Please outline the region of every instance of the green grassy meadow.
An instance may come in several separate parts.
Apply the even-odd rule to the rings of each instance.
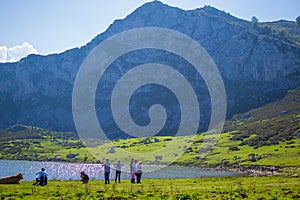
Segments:
[[[248,145],[244,145],[240,146],[241,141],[231,140],[234,136],[234,132],[223,133],[219,136],[201,134],[194,137],[180,137],[160,136],[149,138],[135,138],[111,141],[101,141],[83,142],[77,139],[50,139],[46,137],[38,139],[16,140],[5,142],[5,149],[0,154],[0,159],[10,159],[45,160],[59,156],[59,161],[80,162],[84,162],[93,163],[99,161],[101,162],[108,157],[113,162],[120,160],[126,164],[132,158],[144,161],[144,163],[169,164],[169,163],[189,165],[197,165],[211,167],[222,165],[230,166],[237,165],[247,166],[249,165],[268,166],[272,165],[285,167],[290,166],[300,166],[300,138],[295,138],[288,141],[281,141],[277,144],[255,148]],[[201,150],[210,145],[214,148],[207,154],[201,155]],[[74,159],[69,159],[65,157],[70,153],[79,155]],[[155,156],[162,156],[162,159],[156,160]],[[232,150],[231,147],[238,147],[238,150]],[[217,142],[213,147],[214,141]],[[9,153],[10,150],[15,151]]]
[[[91,180],[87,187],[79,181],[63,181],[53,180],[49,181],[47,186],[41,186],[33,187],[31,181],[22,181],[17,185],[0,185],[0,193],[2,199],[180,199],[182,200],[193,199],[272,199],[276,200],[283,199],[300,199],[300,178],[289,178],[281,176],[274,176],[272,177],[232,177],[212,178],[178,179],[142,179],[142,184],[132,184],[127,180],[123,181],[119,184],[113,184],[105,185],[103,181],[95,180]]]

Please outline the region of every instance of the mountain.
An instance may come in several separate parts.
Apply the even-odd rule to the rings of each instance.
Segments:
[[[122,20],[115,20],[105,32],[95,37],[91,42],[80,48],[75,48],[62,53],[44,56],[38,55],[31,55],[15,63],[0,63],[0,129],[15,124],[33,125],[51,130],[68,131],[75,131],[75,127],[72,114],[72,93],[74,81],[80,65],[89,53],[99,44],[111,36],[130,29],[145,27],[157,27],[166,28],[183,33],[197,41],[211,56],[219,69],[225,84],[227,99],[227,118],[232,118],[235,114],[243,113],[268,103],[280,100],[288,91],[300,85],[300,42],[299,44],[300,30],[295,21],[281,21],[266,23],[256,23],[242,20],[209,6],[193,10],[183,10],[166,5],[158,1],[154,1],[143,5]],[[197,92],[197,96],[200,102],[201,118],[199,131],[205,131],[208,125],[211,109],[209,94],[202,77],[195,77],[194,71],[189,69],[189,64],[170,53],[153,49],[143,49],[143,50],[131,52],[121,57],[110,66],[108,78],[105,78],[106,82],[99,82],[95,101],[97,113],[100,124],[110,138],[123,137],[130,137],[119,129],[112,116],[110,105],[110,97],[115,84],[122,75],[134,66],[152,62],[179,66],[177,70],[186,77]],[[146,112],[152,104],[162,104],[166,109],[168,117],[166,124],[159,134],[172,134],[177,131],[180,120],[180,108],[173,94],[165,88],[155,85],[150,85],[139,89],[135,94],[135,98],[131,101],[132,117],[140,125],[145,125],[150,122]],[[98,92],[101,87],[101,94]]]

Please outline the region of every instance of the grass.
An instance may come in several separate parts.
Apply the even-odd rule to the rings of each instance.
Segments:
[[[142,180],[142,184],[131,184],[128,180],[123,181],[119,184],[104,185],[103,181],[95,180],[90,181],[87,188],[79,181],[65,181],[53,180],[49,181],[47,186],[41,187],[33,187],[31,181],[23,181],[18,185],[0,185],[0,192],[2,199],[279,199],[300,199],[300,178],[290,178],[279,176],[271,177],[235,177],[180,179],[146,179]]]
[[[232,140],[235,132],[228,132],[221,134],[211,152],[204,156],[198,159],[199,151],[209,145],[216,136],[212,135],[211,136],[199,135],[193,137],[178,137],[162,136],[145,139],[146,138],[137,138],[121,140],[117,140],[112,142],[100,142],[94,146],[86,145],[77,146],[82,143],[75,139],[69,139],[67,142],[61,139],[51,140],[48,139],[16,140],[6,142],[6,147],[4,151],[0,151],[0,157],[3,159],[19,159],[19,155],[28,160],[45,160],[59,155],[61,161],[84,162],[84,157],[88,157],[86,162],[91,162],[102,161],[107,158],[114,162],[118,161],[127,162],[132,158],[143,160],[144,163],[169,163],[174,162],[177,164],[187,164],[211,166],[211,167],[222,164],[230,165],[264,165],[268,166],[272,165],[279,166],[300,166],[300,138],[295,138],[289,141],[282,141],[275,145],[263,146],[256,148],[246,145],[240,145],[242,141]],[[74,154],[79,154],[75,159],[67,159],[66,156],[71,153]],[[155,156],[162,156],[162,160],[156,160]],[[6,149],[12,149],[13,153],[7,153]],[[238,147],[239,150],[229,150],[233,147]],[[251,154],[255,157],[255,161],[250,159]],[[256,135],[253,135],[243,141],[250,139]],[[113,148],[113,152],[109,151]],[[207,142],[204,141],[206,138]]]
[[[219,139],[217,144],[210,154],[206,158],[206,163],[211,165],[215,164],[220,163],[225,160],[231,164],[248,165],[264,165],[268,166],[272,165],[281,166],[300,166],[300,150],[299,152],[300,147],[299,142],[300,144],[300,139],[295,139],[291,141],[295,143],[292,145],[286,144],[289,142],[281,142],[277,145],[265,146],[260,147],[256,149],[248,145],[240,146],[239,147],[240,141],[236,141],[230,140],[233,134],[229,133],[223,133]],[[229,150],[229,147],[237,146],[241,150],[235,151]],[[250,161],[249,157],[252,153],[255,156],[256,160],[255,162]],[[289,147],[294,146],[294,149]]]

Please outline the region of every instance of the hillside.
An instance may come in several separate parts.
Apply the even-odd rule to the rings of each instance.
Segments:
[[[297,88],[289,91],[280,101],[274,102],[248,112],[234,116],[233,119],[226,122],[223,132],[215,148],[199,163],[212,164],[231,165],[235,164],[240,165],[271,165],[284,166],[288,165],[293,166],[300,166],[300,106],[300,87]]]
[[[269,103],[279,101],[289,90],[300,86],[300,52],[299,40],[300,30],[295,22],[284,21],[254,24],[248,21],[239,19],[229,14],[209,6],[193,10],[184,10],[166,5],[158,1],[153,1],[143,5],[123,19],[114,21],[105,32],[98,35],[90,42],[84,46],[68,50],[62,53],[44,56],[38,55],[30,55],[19,62],[13,63],[0,63],[0,128],[4,129],[13,124],[21,124],[29,126],[39,127],[52,131],[76,132],[72,111],[72,93],[75,79],[82,62],[91,51],[99,44],[114,35],[127,30],[146,27],[157,27],[169,29],[182,33],[194,39],[207,51],[217,65],[223,79],[226,91],[227,101],[227,119],[230,120],[235,114],[244,113]],[[134,67],[147,63],[158,63],[170,66],[183,75],[195,90],[201,112],[201,117],[198,131],[203,132],[207,131],[211,113],[211,103],[208,89],[203,79],[185,59],[168,52],[155,49],[143,49],[125,54],[112,63],[99,82],[95,97],[97,116],[102,128],[110,139],[122,139],[131,137],[119,128],[113,117],[110,98],[117,82],[124,74]],[[149,123],[148,110],[153,104],[159,104],[165,107],[168,116],[166,124],[158,135],[175,135],[181,118],[178,102],[172,93],[167,88],[149,84],[135,92],[130,105],[132,117],[137,124],[142,125]],[[163,75],[158,75],[161,79],[165,79]],[[173,47],[174,43],[170,42],[169,46]]]
[[[225,128],[225,131],[236,131],[232,140],[243,141],[241,144],[242,145],[246,144],[257,148],[258,147],[266,145],[279,144],[279,142],[291,140],[292,138],[300,136],[300,102],[300,88],[289,91],[287,95],[283,99],[278,102],[268,104],[260,108],[252,110],[242,115],[236,115],[232,121],[228,122]]]
[[[174,138],[170,136],[159,136],[147,138],[135,138],[123,140],[114,140],[112,144],[107,141],[80,141],[76,133],[72,133],[47,131],[41,128],[17,125],[4,130],[0,131],[0,159],[50,160],[76,162],[98,162],[103,160],[108,157],[113,161],[120,160],[127,163],[133,156],[147,163],[167,163],[172,162],[176,164],[211,166],[246,166],[251,165],[300,166],[300,98],[300,87],[293,90],[288,91],[284,98],[277,102],[271,103],[264,106],[239,115],[235,115],[233,120],[227,121],[224,130],[213,149],[208,155],[202,157],[203,148],[207,148],[207,141],[211,138],[217,138],[214,134],[207,138],[204,134],[198,135],[194,138],[190,137],[179,137],[175,140],[175,144],[168,149],[170,154],[166,157],[155,157],[149,153],[161,149],[169,144]],[[77,154],[73,157],[67,158],[68,154]],[[174,152],[182,153],[182,155],[175,155]],[[153,154],[157,156],[161,156],[161,154]]]

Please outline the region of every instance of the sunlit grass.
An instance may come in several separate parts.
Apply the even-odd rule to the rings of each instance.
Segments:
[[[279,176],[277,177],[234,177],[212,178],[177,179],[143,179],[141,184],[131,184],[128,180],[120,182],[122,184],[115,184],[105,185],[103,181],[99,181],[91,180],[87,187],[79,181],[49,181],[48,185],[43,187],[33,187],[30,181],[23,181],[18,185],[0,185],[0,192],[3,198],[20,199],[296,199],[300,197],[300,178],[287,178]]]
[[[43,159],[52,158],[58,155],[60,159],[75,162],[83,162],[85,157],[87,157],[86,162],[96,162],[97,160],[101,162],[108,158],[113,162],[120,160],[124,163],[128,163],[132,158],[140,160],[146,164],[155,163],[166,164],[174,162],[178,164],[190,164],[212,166],[226,162],[230,164],[249,165],[264,165],[268,166],[272,165],[281,166],[300,166],[300,138],[294,139],[288,142],[280,142],[276,145],[267,146],[263,146],[256,148],[246,145],[240,146],[241,141],[230,140],[235,132],[222,133],[219,138],[217,135],[207,135],[203,134],[193,137],[183,136],[179,137],[161,136],[148,138],[151,142],[145,142],[146,138],[138,138],[110,141],[93,141],[92,145],[83,142],[84,147],[71,146],[81,141],[77,140],[68,140],[66,145],[63,145],[64,140],[59,140],[53,141],[45,139],[35,140],[31,141],[29,148],[23,148],[19,155],[27,154],[34,160],[36,155]],[[200,150],[215,143],[211,142],[202,142],[205,140],[216,140],[216,143],[210,152],[199,159],[197,159]],[[66,156],[70,154],[78,154],[76,160],[72,159],[67,159]],[[256,161],[252,162],[249,158],[250,154],[255,155]],[[237,147],[240,149],[236,151],[230,150],[231,147]],[[13,155],[5,154],[6,158],[14,158]],[[162,159],[157,160],[155,156],[162,156]],[[256,136],[252,134],[249,139]]]

